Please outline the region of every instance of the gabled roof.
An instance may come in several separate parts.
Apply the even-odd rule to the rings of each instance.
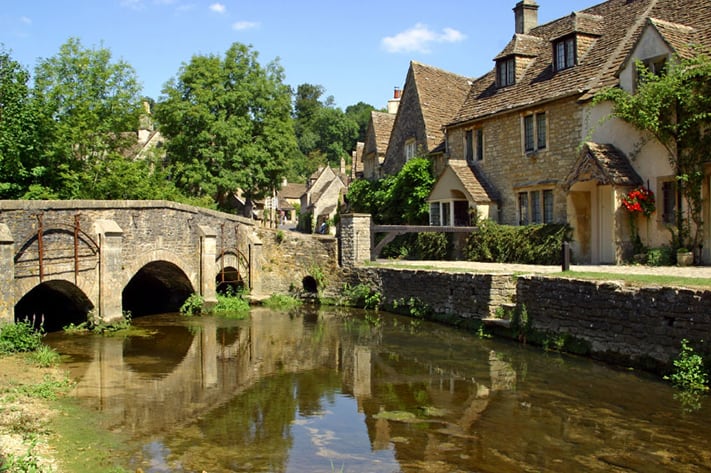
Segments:
[[[495,68],[474,82],[463,106],[448,124],[453,125],[481,119],[494,114],[528,107],[567,97],[574,97],[580,100],[588,100],[605,87],[617,85],[617,73],[640,35],[649,18],[654,18],[653,24],[669,44],[678,52],[686,51],[692,41],[707,45],[711,45],[711,0],[610,0],[600,4],[531,29],[526,35],[516,35],[497,58],[517,52],[532,58],[526,69],[513,85],[501,88],[496,87]],[[583,43],[589,46],[579,52],[576,66],[560,71],[553,71],[553,41],[574,33],[587,38]],[[537,42],[528,37],[538,38]]]
[[[654,27],[672,51],[675,51],[681,58],[690,58],[693,54],[693,49],[692,45],[697,42],[697,30],[691,27],[654,18],[649,18],[648,24]]]
[[[462,105],[470,89],[471,79],[435,67],[412,61],[410,67],[412,78],[412,85],[414,85],[425,126],[425,131],[427,139],[427,151],[434,150],[444,139],[443,126],[453,119],[456,112]],[[411,91],[406,90],[411,84],[406,84],[402,95]],[[397,115],[399,116],[403,109],[403,101]]]
[[[291,183],[287,183],[281,187],[281,188],[278,192],[278,197],[285,199],[299,199],[301,195],[305,192],[306,188],[305,184]]]
[[[583,146],[581,153],[572,171],[565,180],[564,187],[569,190],[575,183],[594,180],[604,185],[623,186],[638,186],[643,184],[643,180],[635,170],[624,153],[611,144],[600,144],[592,142],[586,142]]]
[[[541,38],[524,34],[516,34],[500,54],[496,56],[496,59],[512,56],[512,55],[534,57],[538,55],[542,45],[546,41]]]
[[[354,177],[359,173],[362,173],[364,168],[363,156],[364,154],[365,143],[361,142],[356,142],[356,148],[352,154],[352,161],[351,176]]]
[[[470,202],[481,203],[489,203],[498,201],[499,197],[495,190],[485,180],[477,171],[475,167],[471,166],[463,161],[453,160],[449,162],[433,187],[432,194],[441,180],[445,179],[445,175],[449,172],[453,173],[462,185],[465,195]]]
[[[395,114],[385,113],[386,112],[371,111],[371,119],[375,141],[377,154],[383,156],[385,155],[395,120]]]

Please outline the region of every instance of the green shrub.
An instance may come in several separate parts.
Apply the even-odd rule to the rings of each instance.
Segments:
[[[36,350],[41,344],[42,332],[34,329],[33,325],[29,320],[19,321],[19,322],[0,325],[0,355],[5,354],[23,352],[30,352]]]
[[[40,345],[31,355],[30,360],[36,365],[40,367],[49,367],[57,365],[61,361],[61,356],[52,348],[46,345]]]
[[[193,316],[201,314],[203,309],[204,303],[204,299],[198,293],[193,293],[188,297],[179,310],[182,315],[189,316]]]
[[[658,248],[650,248],[647,252],[647,258],[646,263],[650,266],[670,266],[675,264],[675,253],[671,246],[663,246]]]
[[[378,310],[380,306],[382,298],[382,294],[372,289],[368,286],[364,284],[360,284],[353,286],[346,284],[343,289],[341,305],[369,309]]]
[[[239,294],[231,293],[226,295],[218,294],[217,297],[217,303],[211,310],[212,313],[233,318],[241,319],[247,317],[250,309],[249,303]]]
[[[681,350],[678,356],[673,362],[674,369],[671,375],[663,377],[668,380],[676,387],[684,391],[699,392],[708,390],[708,385],[709,381],[708,374],[705,370],[702,357],[694,352],[687,339],[682,339],[681,344]]]
[[[408,259],[421,260],[445,260],[449,257],[451,246],[450,237],[444,233],[434,233],[427,232],[423,233],[410,233],[397,236],[389,243],[385,246],[381,252],[381,257],[386,258]]]
[[[572,234],[572,228],[566,224],[542,224],[518,226],[501,225],[489,220],[481,220],[478,225],[478,230],[471,234],[467,242],[465,253],[466,259],[473,261],[508,263],[554,265],[562,263],[562,245],[564,241],[570,241]]]

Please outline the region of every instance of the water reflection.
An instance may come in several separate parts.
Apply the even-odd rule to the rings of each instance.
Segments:
[[[336,311],[286,313],[255,309],[249,322],[208,318],[186,319],[173,314],[135,319],[135,323],[155,332],[150,338],[116,338],[54,334],[47,340],[70,359],[66,364],[77,381],[76,395],[99,414],[104,428],[129,433],[137,443],[125,463],[128,468],[140,467],[147,472],[334,472],[372,472],[667,471],[706,471],[711,459],[708,401],[692,415],[685,415],[668,386],[634,373],[612,370],[589,361],[543,353],[518,345],[477,338],[453,329],[394,316],[364,319],[361,313]]]

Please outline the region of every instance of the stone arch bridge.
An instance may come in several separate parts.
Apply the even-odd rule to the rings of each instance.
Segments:
[[[259,293],[262,244],[253,221],[233,215],[165,201],[0,201],[0,321],[9,322],[43,314],[45,329],[56,330],[71,322],[85,321],[90,311],[103,321],[112,321],[122,317],[123,311],[129,310],[135,315],[174,311],[195,291],[209,303],[215,303],[217,288],[222,284],[246,286]]]

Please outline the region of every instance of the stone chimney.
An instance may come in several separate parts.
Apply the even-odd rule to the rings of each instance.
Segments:
[[[522,0],[518,2],[513,10],[515,15],[515,34],[527,34],[530,30],[538,25],[538,6],[535,0]]]
[[[393,98],[388,101],[387,106],[387,112],[390,114],[396,114],[398,110],[402,91],[399,87],[394,87]]]

